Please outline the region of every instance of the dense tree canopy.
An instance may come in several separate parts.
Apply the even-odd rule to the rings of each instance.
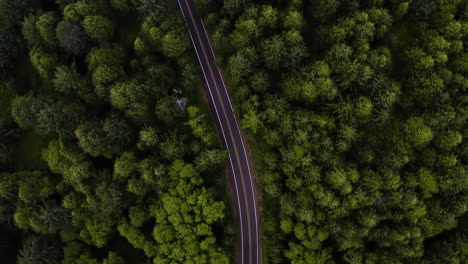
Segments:
[[[192,54],[183,17],[173,6],[153,1],[102,0],[52,1],[0,0],[0,79],[0,223],[16,234],[21,241],[16,260],[2,259],[1,263],[48,264],[62,263],[68,264],[179,263],[229,263],[233,258],[233,226],[226,200],[223,165],[227,155],[221,148],[200,96],[195,96],[200,80],[200,71]]]
[[[205,0],[196,2],[212,34],[213,43],[219,55],[218,62],[225,71],[242,125],[252,140],[259,177],[263,193],[263,218],[265,251],[267,263],[463,263],[467,261],[467,245],[463,223],[466,219],[468,186],[466,139],[467,135],[468,108],[466,103],[467,85],[468,3],[460,0],[448,1],[351,1],[309,0],[263,1]]]
[[[381,263],[468,264],[468,167],[468,104],[468,1],[455,0],[197,0],[196,5],[205,22],[232,95],[236,114],[252,145],[261,193],[265,263]],[[0,0],[0,223],[21,240],[14,262],[28,264],[233,263],[235,231],[224,184],[224,164],[227,154],[221,147],[197,88],[203,76],[192,52],[185,24],[174,0]]]

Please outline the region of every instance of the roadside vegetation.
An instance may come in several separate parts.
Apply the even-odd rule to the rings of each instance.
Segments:
[[[468,2],[460,0],[260,0],[197,0],[197,7],[210,31],[213,43],[235,102],[235,109],[252,145],[262,191],[262,215],[266,263],[378,263],[387,264],[410,263],[468,263],[468,229],[466,224],[468,204],[468,54]]]
[[[201,73],[190,49],[190,43],[183,18],[171,1],[131,0],[0,0],[0,232],[16,238],[7,243],[5,238],[0,246],[4,263],[37,264],[210,263],[229,263],[233,258],[236,228],[233,224],[225,181],[225,165],[226,151],[222,149],[197,86],[201,83]]]

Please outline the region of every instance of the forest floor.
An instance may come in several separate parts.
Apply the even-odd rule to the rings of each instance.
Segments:
[[[50,84],[41,80],[37,72],[32,65],[28,55],[25,55],[19,59],[16,68],[16,74],[21,77],[17,83],[7,84],[3,84],[0,90],[0,106],[2,106],[0,110],[0,122],[9,123],[13,122],[10,112],[12,102],[17,95],[15,94],[14,90],[26,90],[30,87],[32,87],[37,91],[45,92],[50,89]],[[49,143],[50,139],[47,137],[39,135],[31,130],[29,130],[21,133],[17,146],[13,150],[13,155],[12,166],[17,170],[27,170],[48,169],[47,164],[42,160],[41,155],[42,151]],[[9,85],[19,86],[17,87],[9,87]]]
[[[0,112],[0,122],[3,122],[8,123],[11,121],[11,117],[10,113],[11,109],[11,102],[14,97],[14,94],[10,91],[9,91],[8,87],[2,86],[0,89],[0,107],[1,105]]]
[[[42,150],[48,146],[50,139],[44,136],[38,135],[33,131],[29,131],[22,134],[13,155],[14,159],[13,164],[16,170],[36,170],[40,169],[47,170],[49,166],[42,160]]]

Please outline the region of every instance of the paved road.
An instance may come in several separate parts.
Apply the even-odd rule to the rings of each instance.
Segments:
[[[233,185],[234,193],[234,206],[236,210],[240,225],[238,263],[247,264],[260,264],[262,259],[261,254],[261,242],[259,238],[259,217],[258,196],[251,171],[251,165],[248,160],[244,140],[240,131],[238,122],[235,117],[224,79],[220,70],[215,64],[215,55],[211,46],[207,31],[200,17],[196,13],[195,0],[178,0],[179,6],[183,14],[187,24],[193,47],[195,51],[204,75],[206,84],[205,87],[210,96],[209,101],[210,106],[216,114],[218,128],[222,135],[224,145],[230,152],[228,161],[230,169],[230,181]]]

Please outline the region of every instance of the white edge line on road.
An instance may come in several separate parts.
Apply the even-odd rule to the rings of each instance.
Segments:
[[[255,191],[253,185],[253,179],[252,179],[249,161],[247,157],[244,140],[242,135],[240,129],[237,118],[236,119],[234,114],[236,125],[236,126],[240,136],[243,149],[245,158],[247,162],[250,181],[250,187],[251,185],[254,206],[255,222],[256,227],[257,249],[256,248],[257,254],[257,264],[259,260],[259,244],[258,223],[257,212],[256,208]],[[231,110],[234,113],[233,107],[230,98],[225,82],[225,80],[219,68],[215,65],[216,67],[223,84],[223,87],[227,95]],[[205,27],[202,19],[201,19],[205,34],[208,40],[209,45],[213,56],[216,59],[207,31]]]
[[[197,50],[195,42],[191,33],[190,28],[188,24],[182,6],[181,8],[180,0],[178,0],[178,4],[187,26],[188,31],[197,55],[198,60],[204,76],[213,104],[218,120],[220,124],[221,131],[223,135],[224,141],[228,148],[228,142],[225,135],[216,105],[215,101],[212,94],[210,85],[206,76],[204,68]],[[232,162],[232,158],[230,153],[228,153],[230,165],[233,173],[234,178],[237,197],[240,221],[241,237],[241,261],[243,264],[244,256],[244,249],[243,236],[244,238],[243,232],[242,215],[239,196],[238,185],[234,168]]]

